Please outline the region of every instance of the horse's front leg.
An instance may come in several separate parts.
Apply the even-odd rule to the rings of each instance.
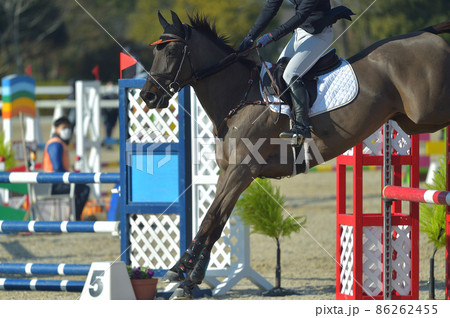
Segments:
[[[194,286],[201,283],[205,275],[211,252],[214,244],[221,236],[222,231],[227,222],[240,195],[250,184],[253,180],[253,175],[250,171],[249,167],[244,165],[229,166],[226,171],[222,171],[219,180],[215,198],[204,219],[195,238],[191,244],[189,249],[185,252],[178,263],[178,267],[174,272],[181,276],[182,270],[186,275],[184,280],[172,295],[171,299],[191,299]]]
[[[175,282],[180,282],[184,281],[187,274],[193,269],[199,258],[201,253],[205,247],[206,237],[201,237],[197,234],[187,249],[181,257],[173,267],[169,269],[161,281],[168,283]],[[214,205],[214,203],[218,196],[217,195],[223,187],[225,183],[225,173],[221,173],[219,177],[216,190],[216,196],[210,208],[211,209]],[[209,254],[208,257],[209,260]]]

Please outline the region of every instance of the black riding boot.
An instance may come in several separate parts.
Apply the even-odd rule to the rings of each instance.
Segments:
[[[296,142],[293,144],[298,146],[302,144],[305,138],[311,138],[310,126],[309,115],[308,117],[309,109],[309,96],[306,88],[304,85],[303,81],[296,76],[291,81],[289,86],[291,90],[289,90],[292,102],[292,108],[294,115],[293,127],[289,131],[283,132],[280,135],[281,138],[287,138],[296,139]]]

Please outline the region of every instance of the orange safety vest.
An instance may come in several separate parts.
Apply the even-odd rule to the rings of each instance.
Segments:
[[[63,166],[66,171],[69,171],[70,165],[68,150],[68,148],[65,142],[63,142],[60,138],[56,137],[51,137],[47,142],[45,146],[44,152],[43,163],[43,168],[45,172],[54,172],[53,165],[47,150],[48,146],[52,143],[57,142],[61,144],[63,148]]]

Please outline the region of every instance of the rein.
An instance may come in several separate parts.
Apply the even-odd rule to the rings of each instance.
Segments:
[[[237,106],[229,111],[229,112],[222,121],[217,131],[214,127],[214,133],[218,138],[219,136],[227,122],[233,115],[237,113],[239,109],[246,105],[253,104],[257,104],[262,102],[260,101],[255,102],[253,101],[247,101],[246,99],[250,91],[254,81],[258,72],[257,68],[253,68],[251,72],[251,76],[248,82],[247,88],[244,94],[243,98]]]
[[[237,62],[240,57],[246,55],[255,49],[257,47],[253,47],[251,48],[241,52],[236,53],[232,53],[227,56],[220,61],[218,63],[198,72],[194,72],[194,75],[195,81],[199,81],[220,71],[234,63]]]
[[[271,102],[267,100],[261,101],[262,100],[250,101],[246,99],[256,78],[258,82],[262,81],[259,75],[258,67],[252,68],[250,80],[249,78],[247,89],[244,94],[243,98],[237,106],[230,110],[221,123],[216,132],[214,127],[214,134],[219,137],[228,120],[232,117],[243,107],[247,105],[266,105],[266,106],[274,104],[282,104],[279,102]],[[277,117],[274,121],[275,125],[278,122],[281,110],[281,106]],[[270,74],[264,61],[262,61],[264,66],[265,66],[268,73]],[[274,81],[271,75],[270,78]],[[258,53],[259,56],[259,50]]]
[[[174,34],[163,33],[160,37],[169,37],[165,40],[161,39],[150,44],[151,45],[157,45],[170,42],[183,42],[185,45],[183,49],[183,55],[180,64],[173,80],[170,80],[166,74],[150,73],[149,80],[152,81],[161,86],[156,80],[153,80],[154,76],[167,79],[167,80],[171,81],[168,85],[168,90],[172,93],[177,93],[185,86],[199,81],[215,74],[238,61],[240,57],[249,53],[258,47],[253,47],[241,52],[230,54],[215,64],[200,71],[194,71],[193,65],[190,57],[190,53],[188,45],[188,38],[183,38]],[[187,56],[193,75],[191,78],[182,83],[177,82]],[[186,33],[190,35],[190,32]]]
[[[185,86],[199,81],[215,74],[219,72],[238,61],[240,57],[247,54],[256,49],[259,57],[263,65],[266,69],[272,82],[275,83],[275,82],[259,52],[257,45],[244,51],[231,53],[215,64],[199,71],[194,71],[193,65],[190,57],[190,53],[188,45],[188,38],[183,38],[174,34],[167,34],[165,33],[160,36],[169,38],[167,39],[160,39],[157,41],[150,44],[153,45],[157,45],[169,42],[184,42],[183,55],[180,64],[174,78],[172,80],[165,74],[150,73],[149,80],[156,83],[162,87],[154,78],[155,76],[169,80],[170,82],[167,87],[171,93],[177,93]],[[214,134],[218,137],[229,119],[233,116],[245,105],[262,105],[277,104],[276,102],[262,101],[248,101],[246,99],[256,78],[258,81],[261,80],[258,75],[258,69],[255,67],[251,72],[251,76],[248,82],[247,88],[244,94],[243,98],[237,106],[230,110],[221,123],[217,131],[214,127]],[[189,79],[182,83],[178,83],[178,78],[187,58],[189,61],[193,76]],[[279,114],[278,117],[274,122],[278,122]],[[169,95],[165,89],[164,91]]]

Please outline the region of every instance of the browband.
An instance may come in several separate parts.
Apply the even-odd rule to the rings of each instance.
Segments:
[[[184,40],[180,39],[169,39],[163,40],[165,39],[160,39],[150,44],[152,46],[161,44],[169,42],[173,42],[182,41],[184,42]]]
[[[170,42],[174,42],[179,41],[183,42],[187,44],[187,41],[190,35],[190,29],[187,25],[183,24],[184,30],[186,34],[186,38],[184,38],[178,35],[169,33],[165,33],[161,34],[160,39],[150,44],[151,46],[165,43]],[[167,38],[168,39],[163,39],[163,38]]]

